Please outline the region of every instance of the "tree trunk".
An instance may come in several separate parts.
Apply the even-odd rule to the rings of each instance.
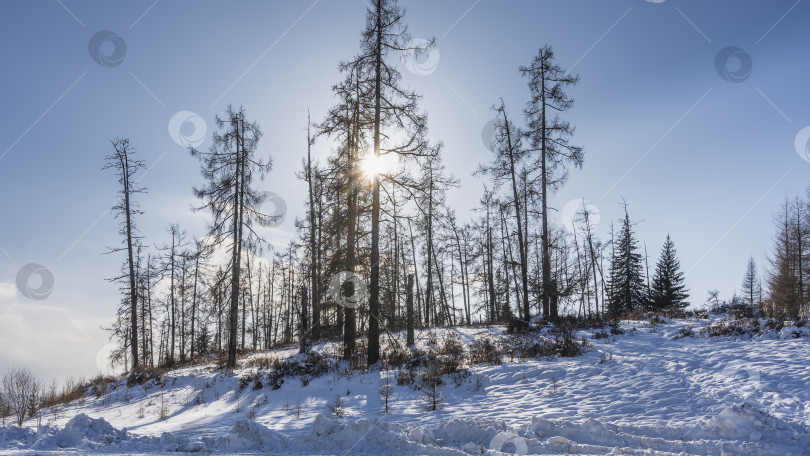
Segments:
[[[303,286],[301,288],[301,307],[300,330],[300,340],[299,353],[307,353],[307,338],[306,336],[308,328],[307,327],[307,310],[308,302],[307,304],[308,295],[307,288]]]
[[[347,200],[348,206],[347,223],[346,268],[351,272],[355,272],[355,254],[357,214],[357,200],[358,196],[356,178],[355,174],[359,140],[359,99],[355,103],[352,125],[349,126],[348,145],[347,149],[349,165],[350,193]],[[356,335],[356,309],[351,307],[343,306],[344,328],[344,360],[351,362],[354,356]]]
[[[372,210],[371,233],[371,266],[369,312],[368,347],[368,366],[376,364],[380,358],[379,325],[379,237],[380,213],[380,174],[374,174],[372,181]],[[374,158],[379,160],[380,152],[381,90],[382,40],[382,0],[376,0],[376,50],[375,54],[374,137]]]
[[[310,245],[310,285],[312,293],[312,338],[316,341],[320,336],[320,305],[319,301],[317,273],[318,251],[315,240],[316,221],[311,158],[311,147],[312,143],[310,133],[310,118],[308,112],[307,137],[307,174],[309,205],[309,213],[310,231],[309,235]]]
[[[548,204],[547,195],[548,191],[547,148],[546,94],[545,83],[545,71],[541,69],[541,101],[542,105],[541,146],[541,194],[542,216],[542,232],[541,236],[542,246],[542,274],[543,296],[543,316],[546,318],[550,317],[555,318],[559,315],[556,306],[551,307],[550,298],[551,293],[556,294],[556,290],[551,290],[550,253],[550,246],[548,222]]]
[[[528,280],[527,247],[523,235],[522,217],[520,203],[520,198],[517,186],[514,151],[508,119],[504,108],[503,113],[508,145],[508,151],[510,163],[510,171],[515,212],[517,224],[517,231],[520,263],[521,269],[523,315],[524,321],[529,321],[530,317],[529,301],[528,296]],[[548,288],[544,288],[544,294],[548,294]]]
[[[129,162],[126,148],[121,155],[123,160],[122,167],[122,174],[124,185],[124,192],[126,221],[127,241],[129,275],[130,293],[131,331],[130,330],[132,357],[132,367],[135,368],[139,363],[138,357],[137,300],[135,269],[133,258],[133,239],[130,201],[129,166]]]
[[[414,347],[415,343],[414,338],[414,324],[413,291],[413,286],[414,278],[413,274],[408,274],[407,279],[407,286],[406,305],[407,309],[406,324],[406,345],[410,348]]]
[[[421,302],[421,292],[418,277],[418,270],[416,253],[414,237],[411,224],[408,218],[408,223],[412,253],[414,269],[414,275],[416,283],[416,297],[417,295],[416,309],[419,309],[419,313],[423,308]],[[418,321],[422,321],[421,317]]]
[[[433,290],[432,272],[433,260],[433,232],[432,228],[433,210],[433,178],[432,174],[433,170],[431,166],[430,170],[428,210],[427,229],[427,271],[425,301],[425,326],[430,328],[431,302]],[[435,319],[433,324],[436,325]]]
[[[231,277],[231,297],[229,317],[229,335],[227,368],[232,369],[236,367],[237,334],[240,278],[241,247],[242,241],[241,235],[243,195],[242,195],[244,176],[243,151],[239,149],[242,141],[239,123],[242,119],[237,119],[236,134],[237,160],[234,187],[234,215],[232,240]]]

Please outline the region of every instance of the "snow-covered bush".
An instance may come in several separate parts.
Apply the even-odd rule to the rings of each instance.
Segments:
[[[695,334],[693,328],[690,326],[685,326],[681,328],[680,329],[678,333],[674,338],[675,339],[680,339],[688,337],[694,337]]]

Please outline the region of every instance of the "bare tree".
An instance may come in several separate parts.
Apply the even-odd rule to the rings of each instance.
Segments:
[[[138,331],[136,273],[136,268],[134,260],[134,251],[139,240],[133,218],[134,216],[143,213],[138,209],[138,205],[133,199],[133,195],[146,192],[145,188],[140,186],[133,180],[133,176],[140,170],[146,167],[144,162],[134,158],[135,148],[131,146],[128,138],[119,138],[111,140],[114,151],[105,157],[105,165],[102,169],[114,169],[118,178],[121,188],[118,192],[120,199],[112,209],[117,217],[123,217],[118,234],[123,235],[122,247],[112,248],[108,252],[127,251],[127,259],[123,265],[124,274],[109,280],[118,281],[126,280],[127,285],[126,291],[129,295],[130,329],[129,333],[132,358],[132,367],[136,367],[139,363],[138,342]]]
[[[567,177],[566,164],[571,164],[581,168],[585,153],[581,147],[570,145],[569,140],[575,128],[558,116],[572,107],[574,101],[564,91],[566,87],[575,85],[580,80],[578,76],[568,74],[566,70],[554,63],[554,53],[549,45],[542,47],[531,64],[520,68],[521,73],[528,78],[531,97],[524,111],[528,125],[525,134],[530,141],[529,153],[537,152],[533,167],[539,171],[539,181],[541,197],[542,229],[541,236],[542,260],[543,316],[557,317],[559,310],[550,306],[550,298],[557,293],[552,288],[548,215],[548,195],[564,183]]]
[[[311,123],[309,114],[308,112],[307,125],[307,144],[306,179],[308,186],[309,222],[310,273],[310,280],[312,307],[312,323],[311,338],[317,340],[320,336],[320,321],[321,317],[320,310],[319,278],[318,257],[318,248],[316,242],[316,204],[314,196],[314,181],[312,164],[311,149],[313,142],[310,130]],[[307,336],[302,334],[302,338]]]
[[[232,370],[236,365],[238,313],[241,285],[240,278],[243,247],[258,248],[266,241],[253,230],[253,222],[268,226],[275,218],[264,214],[258,210],[263,198],[251,184],[256,176],[262,179],[271,168],[271,161],[259,161],[253,157],[262,133],[257,123],[246,122],[244,109],[235,110],[229,105],[224,118],[216,117],[217,126],[222,131],[213,133],[213,144],[207,153],[191,148],[191,155],[200,159],[201,173],[206,183],[204,187],[194,189],[195,194],[204,204],[194,210],[209,210],[213,216],[213,220],[209,225],[208,232],[214,239],[214,245],[223,244],[226,239],[230,240],[231,295],[230,300],[228,354],[227,367]]]
[[[191,359],[194,359],[196,346],[196,333],[197,329],[196,324],[198,318],[199,298],[201,293],[199,292],[200,286],[204,281],[205,273],[210,272],[210,268],[206,262],[213,254],[213,250],[206,244],[205,239],[199,240],[195,239],[193,243],[194,250],[187,254],[194,263],[193,270],[191,311],[190,354]]]
[[[178,282],[180,287],[184,285],[178,278],[178,273],[181,269],[180,260],[182,256],[181,250],[186,246],[185,238],[186,232],[180,228],[178,224],[171,224],[166,228],[171,236],[171,243],[166,244],[158,249],[166,252],[161,267],[163,276],[169,275],[169,295],[166,303],[167,309],[166,308],[168,322],[169,338],[165,352],[160,353],[161,356],[167,355],[163,362],[168,366],[173,365],[175,359],[177,316],[177,294]]]
[[[527,322],[530,317],[529,301],[527,240],[525,236],[523,220],[525,216],[521,206],[522,200],[517,181],[517,167],[525,155],[520,140],[522,134],[514,125],[509,117],[503,99],[499,105],[493,107],[498,116],[497,133],[492,145],[495,153],[493,163],[479,167],[478,173],[486,173],[490,175],[495,185],[500,186],[505,182],[509,182],[511,193],[511,202],[516,220],[520,273],[521,283],[518,289],[520,298],[522,302],[522,315]]]
[[[33,372],[24,367],[13,367],[4,376],[2,380],[3,397],[6,404],[17,421],[17,425],[21,427],[26,417],[32,417],[36,412],[41,386],[41,382]]]
[[[427,46],[413,46],[403,21],[404,11],[397,4],[396,0],[376,0],[373,8],[368,8],[366,26],[362,35],[360,60],[366,63],[365,67],[373,82],[373,137],[374,147],[372,159],[378,160],[384,147],[386,153],[393,153],[405,156],[419,154],[424,145],[424,132],[427,120],[424,114],[417,112],[417,95],[400,87],[400,75],[396,68],[386,62],[386,56],[391,52],[408,52],[415,55],[425,52],[434,45],[432,40]],[[380,358],[379,326],[379,266],[380,185],[382,176],[378,173],[372,177],[371,251],[370,258],[371,268],[369,294],[368,364],[373,366]],[[390,140],[398,130],[405,139],[397,144]],[[388,129],[384,139],[381,131],[384,127]]]

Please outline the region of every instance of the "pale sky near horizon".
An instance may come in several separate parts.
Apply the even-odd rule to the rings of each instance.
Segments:
[[[116,285],[104,281],[118,270],[120,257],[99,254],[118,242],[116,221],[109,213],[117,189],[114,175],[101,169],[112,137],[128,136],[150,168],[140,181],[151,190],[142,200],[141,230],[148,244],[164,244],[168,223],[179,223],[192,235],[203,236],[207,214],[191,214],[192,186],[200,183],[199,166],[182,145],[204,130],[200,147],[208,148],[215,118],[228,104],[243,105],[265,132],[257,154],[274,158],[273,170],[259,187],[284,197],[289,212],[282,225],[268,232],[275,246],[285,245],[294,232],[293,220],[304,215],[304,186],[294,177],[304,153],[307,108],[318,122],[333,103],[330,86],[339,80],[337,62],[356,54],[366,6],[362,0],[246,1],[151,0],[120,2],[65,0],[6,1],[1,3],[0,98],[5,113],[0,128],[0,368],[26,363],[47,378],[96,374],[108,342],[100,326],[109,324],[120,300]],[[623,197],[653,263],[668,232],[673,237],[694,303],[703,304],[708,289],[719,289],[725,299],[739,289],[747,259],[752,255],[763,270],[772,244],[774,214],[785,196],[804,195],[810,180],[810,95],[807,82],[810,66],[810,1],[597,0],[499,1],[491,0],[401,0],[412,37],[437,39],[437,53],[403,71],[404,83],[422,95],[421,107],[429,114],[430,138],[445,142],[445,165],[462,183],[448,198],[460,219],[467,221],[481,194],[482,180],[471,175],[477,164],[491,157],[480,136],[493,114],[489,109],[501,96],[517,120],[529,92],[518,72],[546,42],[554,47],[558,63],[582,77],[569,92],[577,101],[566,117],[577,129],[572,143],[586,147],[585,164],[550,201],[560,211],[572,200],[585,197],[601,212],[600,236],[607,238],[609,221],[621,216]],[[18,272],[29,263],[41,264],[53,275],[54,287],[45,300],[26,299],[15,284]],[[315,157],[326,157],[331,146],[323,140],[314,146]],[[172,123],[196,115],[197,127]]]

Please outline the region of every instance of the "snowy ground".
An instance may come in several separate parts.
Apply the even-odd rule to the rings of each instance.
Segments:
[[[374,372],[344,376],[331,373],[312,379],[306,387],[298,378],[287,379],[280,389],[248,387],[237,393],[239,371],[230,376],[203,366],[173,372],[164,386],[120,388],[98,398],[93,396],[62,409],[56,416],[47,413],[38,429],[32,421],[23,430],[13,426],[0,427],[0,454],[164,453],[178,451],[193,452],[299,454],[594,454],[693,454],[810,455],[810,337],[792,338],[792,332],[770,333],[753,339],[707,338],[698,334],[708,320],[676,320],[660,326],[638,321],[622,322],[626,334],[598,340],[591,338],[593,331],[582,331],[594,348],[582,357],[550,360],[537,359],[471,367],[471,375],[458,387],[449,379],[442,388],[446,401],[442,409],[426,413],[421,402],[421,393],[406,386],[396,386],[390,402],[390,414],[382,415],[383,404],[378,391],[384,373]],[[501,328],[460,328],[455,330],[465,344],[477,338],[500,333]],[[329,406],[340,395],[348,416],[331,419]],[[692,337],[676,338],[686,326],[695,329]],[[161,420],[161,410],[165,405],[166,418]],[[328,352],[332,347],[315,347]],[[271,353],[276,356],[295,353]]]

